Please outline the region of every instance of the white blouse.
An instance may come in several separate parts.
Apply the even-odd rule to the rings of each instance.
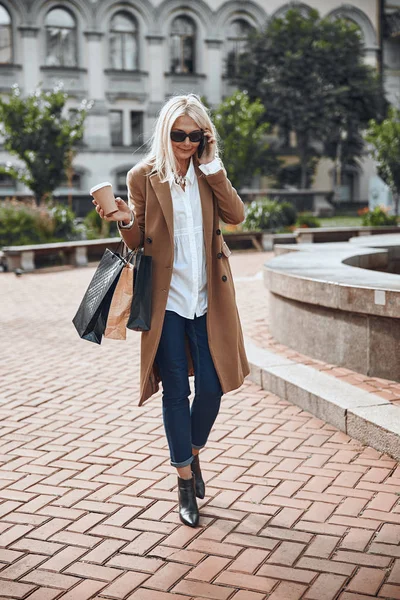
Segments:
[[[207,284],[206,261],[203,227],[202,210],[197,178],[192,159],[186,175],[185,191],[171,177],[170,186],[173,205],[174,245],[174,259],[171,283],[167,303],[166,310],[173,311],[185,318],[190,319],[204,315],[207,311]],[[198,165],[205,175],[211,175],[222,169],[219,159],[215,159],[206,165]]]

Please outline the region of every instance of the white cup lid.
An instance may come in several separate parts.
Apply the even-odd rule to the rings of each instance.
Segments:
[[[100,183],[90,189],[90,193],[91,195],[98,190],[104,187],[108,186],[112,187],[112,184],[109,182],[103,182],[101,183]]]

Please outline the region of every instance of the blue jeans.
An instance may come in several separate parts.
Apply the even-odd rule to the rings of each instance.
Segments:
[[[159,345],[156,357],[156,362],[159,369],[163,387],[163,418],[171,459],[171,466],[182,467],[189,465],[193,461],[192,448],[200,449],[204,447],[219,411],[222,391],[209,349],[206,322],[206,315],[192,319],[187,319],[172,311],[166,311]],[[188,375],[188,364],[186,352],[186,338],[189,343],[195,371],[195,394],[191,408],[189,401],[190,389]]]

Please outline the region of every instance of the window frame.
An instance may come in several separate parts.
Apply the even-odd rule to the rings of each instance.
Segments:
[[[197,71],[197,49],[198,27],[194,19],[190,16],[183,14],[178,15],[171,21],[169,29],[169,73],[176,75],[195,75]],[[173,33],[173,28],[174,24],[178,19],[185,20],[191,24],[193,28],[193,33],[188,35],[188,34]],[[185,47],[184,44],[185,40],[192,38],[191,48],[192,54],[191,56],[192,70],[184,71],[185,66],[184,51]],[[174,49],[172,41],[174,37],[179,37],[179,43],[180,67],[183,70],[177,71],[175,70],[173,65],[174,57]]]
[[[117,10],[112,16],[109,23],[108,33],[109,43],[109,60],[110,68],[117,71],[138,71],[140,68],[140,54],[139,33],[140,31],[138,19],[131,13],[125,10]],[[132,68],[128,68],[126,65],[126,39],[130,34],[136,46],[136,59]],[[117,67],[113,65],[112,52],[112,42],[113,36],[117,36],[122,37],[121,52],[121,61],[122,67]],[[121,31],[112,29],[112,22],[117,15],[122,15],[130,20],[134,27],[134,31]]]
[[[118,192],[124,193],[126,194],[127,185],[126,183],[127,171],[126,169],[124,170],[117,170],[115,173],[115,190]],[[123,184],[120,188],[120,181],[121,183],[123,178]]]
[[[137,110],[129,110],[130,136],[130,140],[131,146],[136,147],[140,147],[143,143],[143,134],[144,116],[144,112]],[[137,115],[140,119],[139,128],[140,130],[137,141],[134,140],[132,124],[132,115]]]
[[[16,191],[17,187],[17,181],[10,176],[5,173],[0,173],[0,189],[1,191],[8,190],[8,189]],[[4,163],[2,163],[1,166],[4,167]]]
[[[110,135],[111,148],[112,147],[120,147],[124,145],[123,143],[124,141],[123,137],[124,117],[124,111],[120,109],[110,109],[109,112]],[[113,140],[113,129],[112,114],[119,114],[120,120],[120,140],[118,143],[114,143]]]
[[[45,62],[45,67],[62,68],[69,68],[73,69],[79,68],[79,50],[78,46],[79,42],[78,21],[75,14],[70,9],[57,5],[50,8],[46,13],[44,18],[44,22]],[[49,29],[67,30],[72,33],[73,55],[73,64],[69,65],[65,63],[64,56],[61,51],[62,61],[58,64],[49,64],[47,61],[50,54],[49,49]],[[72,19],[74,23],[74,27],[51,26],[46,23],[48,16],[53,10],[61,10],[67,13]],[[58,58],[57,54],[55,58]]]
[[[5,61],[0,61],[0,65],[9,65],[13,64],[14,60],[14,45],[13,47],[14,41],[13,20],[12,16],[10,12],[6,6],[0,1],[0,7],[3,8],[9,19],[9,23],[4,25],[0,25],[0,29],[8,29],[9,35],[9,60]]]
[[[250,32],[255,30],[255,27],[244,18],[239,16],[230,20],[228,25],[226,38],[227,46],[227,50],[225,58],[225,64],[226,62],[225,70],[226,76],[233,79],[237,76],[238,70],[238,65],[239,57],[242,53],[237,50],[241,42],[245,42]],[[245,23],[248,27],[248,32],[246,37],[241,37],[229,35],[229,30],[235,22]],[[230,62],[230,53],[233,53],[233,63],[232,67],[234,67],[231,72]]]
[[[66,172],[64,179],[62,180],[57,188],[59,190],[70,190],[73,192],[83,192],[85,189],[83,182],[84,173],[78,170],[76,170],[72,167],[71,187],[69,186],[68,175]],[[79,182],[79,185],[74,185],[74,182]]]

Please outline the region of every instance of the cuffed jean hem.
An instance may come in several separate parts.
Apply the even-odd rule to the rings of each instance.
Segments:
[[[203,449],[204,448],[206,444],[204,444],[200,446],[198,446],[192,443],[192,448],[199,450]]]
[[[191,464],[194,458],[193,454],[190,458],[185,461],[178,463],[171,461],[171,465],[176,468],[182,468]]]

